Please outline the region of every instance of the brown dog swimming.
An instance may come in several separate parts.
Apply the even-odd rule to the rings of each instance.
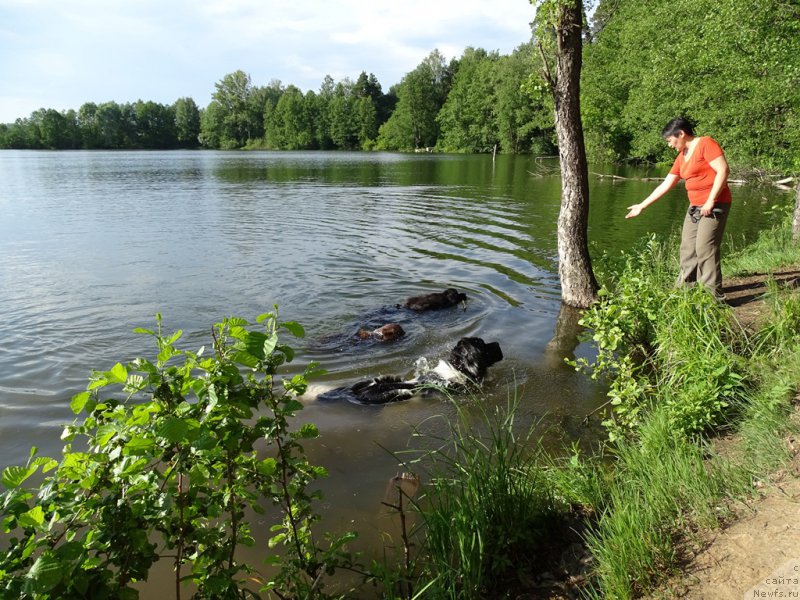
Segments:
[[[407,299],[403,306],[406,308],[419,312],[430,310],[437,310],[455,306],[462,302],[466,303],[467,295],[453,288],[449,288],[441,292],[435,292],[412,297]]]
[[[374,339],[381,341],[390,341],[396,339],[405,335],[405,332],[399,324],[395,323],[389,323],[372,330],[362,328],[357,331],[357,337],[363,340]]]

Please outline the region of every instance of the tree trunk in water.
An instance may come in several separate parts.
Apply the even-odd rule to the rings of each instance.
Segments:
[[[574,352],[580,341],[580,334],[584,328],[578,323],[583,315],[583,310],[562,303],[557,317],[553,336],[546,346],[544,354],[546,363],[551,369],[556,369],[565,365],[565,359],[574,360],[575,356]]]
[[[559,273],[562,290],[562,302],[578,308],[586,308],[595,300],[598,285],[592,269],[588,246],[589,191],[588,186],[588,170],[580,110],[580,78],[582,62],[582,0],[572,0],[568,3],[560,3],[557,28],[557,70],[553,90],[555,109],[555,124],[558,142],[562,184],[561,208],[558,220],[558,239]]]
[[[797,178],[797,184],[796,203],[794,212],[793,217],[792,230],[794,243],[798,243],[800,240],[800,175]]]

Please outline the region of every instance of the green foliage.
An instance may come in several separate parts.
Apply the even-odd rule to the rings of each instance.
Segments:
[[[28,119],[18,119],[15,123],[0,128],[0,148],[35,149],[163,149],[181,147],[194,147],[198,146],[199,113],[191,98],[183,98],[171,106],[148,101],[122,104],[107,102],[100,105],[85,103],[78,111],[70,110],[60,112],[53,109],[40,109],[33,112]]]
[[[675,541],[676,533],[697,525],[716,525],[727,495],[742,493],[747,483],[741,472],[723,462],[707,463],[705,449],[677,432],[667,411],[656,409],[641,426],[636,439],[618,441],[613,474],[607,480],[603,504],[598,507],[600,516],[587,537],[587,543],[596,561],[594,597],[603,598],[631,599],[649,590],[655,581],[676,566],[678,556]]]
[[[0,555],[0,589],[7,598],[137,598],[136,583],[145,580],[156,561],[171,561],[175,574],[175,598],[187,582],[193,583],[196,598],[257,598],[260,591],[283,598],[325,598],[325,576],[353,562],[344,545],[354,536],[348,533],[320,545],[311,530],[319,518],[312,506],[322,495],[310,486],[327,473],[307,460],[302,443],[319,435],[314,425],[293,426],[291,422],[303,405],[296,399],[317,367],[310,365],[303,374],[279,381],[276,369],[293,358],[293,350],[278,339],[279,330],[303,336],[302,327],[292,322],[279,322],[277,311],[259,316],[260,328],[252,328],[244,319],[228,318],[213,327],[213,352],[181,350],[176,345],[182,333],[163,334],[159,315],[156,331],[137,329],[136,333],[152,336],[158,353],[154,361],[142,358],[93,373],[86,390],[73,396],[71,409],[85,416],[64,429],[65,450],[60,461],[37,456],[34,448],[26,465],[6,468],[1,477],[6,489],[0,497],[0,521],[10,544]],[[240,560],[236,548],[258,544],[269,547],[266,572]],[[257,540],[248,515],[268,512],[273,525],[269,539]],[[40,485],[29,489],[22,485],[37,472],[44,474]]]
[[[586,541],[595,560],[594,581],[585,594],[591,598],[634,598],[648,592],[681,564],[681,541],[698,527],[714,527],[727,516],[732,498],[740,498],[753,489],[753,479],[762,480],[790,458],[784,436],[797,434],[790,420],[800,366],[800,302],[796,290],[781,290],[773,283],[767,296],[771,311],[762,329],[749,339],[736,327],[729,310],[701,288],[671,290],[667,274],[675,260],[665,256],[666,247],[649,240],[646,247],[622,259],[609,279],[606,295],[584,316],[598,347],[598,356],[593,365],[610,378],[614,416],[610,420],[611,456],[580,457],[577,453],[547,471],[558,498],[588,507],[593,515]],[[737,264],[783,264],[795,254],[782,235],[766,235],[736,259]],[[709,432],[717,425],[738,429],[739,436],[722,456],[715,453]]]
[[[755,243],[748,247],[737,252],[726,255],[723,261],[723,271],[726,276],[739,276],[757,273],[768,273],[789,266],[794,266],[800,264],[800,245],[793,240],[792,223],[791,215],[776,216],[776,224],[773,228],[761,232]]]
[[[175,113],[175,124],[177,143],[183,147],[195,147],[199,144],[200,126],[200,111],[193,99],[189,97],[178,99],[173,106]]]
[[[593,363],[581,359],[577,366],[592,369],[592,377],[608,377],[612,416],[604,422],[612,442],[636,430],[649,407],[655,403],[664,408],[675,430],[686,435],[700,434],[724,422],[725,409],[739,402],[743,395],[743,360],[733,352],[739,333],[731,327],[729,310],[701,287],[670,289],[666,279],[665,247],[652,237],[643,249],[628,256],[612,287],[601,291],[600,300],[587,311],[580,322],[590,330],[598,351]]]
[[[417,503],[424,523],[425,543],[417,562],[421,581],[427,583],[424,598],[473,598],[494,597],[508,586],[517,571],[522,556],[528,564],[536,562],[541,543],[555,522],[554,518],[563,507],[557,502],[545,480],[539,446],[531,440],[531,430],[522,435],[515,433],[515,405],[504,410],[482,411],[476,422],[471,422],[467,411],[459,412],[458,421],[449,423],[447,435],[442,437],[426,436],[427,440],[437,442],[438,448],[425,453],[422,460],[431,476],[424,497]]]
[[[700,287],[674,291],[669,297],[655,324],[654,359],[659,378],[657,400],[663,407],[677,431],[689,434],[701,434],[724,422],[727,408],[741,406],[745,395],[744,381],[746,365],[744,359],[733,352],[741,344],[737,337],[742,335],[731,326],[730,309]]]
[[[467,48],[458,61],[451,89],[437,117],[441,132],[437,144],[442,150],[464,152],[490,152],[497,144],[499,151],[516,153],[531,151],[535,139],[546,140],[544,153],[554,150],[550,140],[553,135],[552,102],[528,93],[521,84],[538,67],[532,45],[522,45],[509,56],[503,56],[480,49]]]
[[[628,0],[603,0],[597,12],[603,23],[593,42],[586,47],[582,86],[582,106],[588,146],[595,156],[610,159],[632,158],[651,161],[671,161],[673,156],[660,138],[661,127],[673,116],[688,115],[699,123],[698,133],[713,136],[721,143],[730,161],[744,167],[778,170],[797,170],[800,166],[796,149],[800,143],[800,17],[797,7],[783,0],[769,0],[755,10],[749,0],[657,0],[645,3]]]
[[[769,308],[767,317],[755,336],[757,352],[769,355],[784,351],[788,348],[797,346],[800,333],[800,290],[780,287],[774,279],[768,279],[767,284],[768,292],[763,296]]]
[[[413,70],[404,77],[397,90],[398,104],[393,114],[381,129],[377,143],[379,148],[390,150],[408,150],[435,146],[439,136],[437,117],[448,95],[452,83],[453,69],[446,64],[445,58],[438,50],[434,50]]]
[[[580,323],[591,332],[591,338],[597,349],[597,355],[591,363],[585,359],[580,359],[575,363],[578,368],[590,370],[593,378],[606,378],[609,382],[609,404],[613,407],[612,416],[603,423],[609,429],[609,436],[612,442],[636,428],[653,392],[651,366],[645,359],[651,355],[656,323],[667,297],[664,281],[666,272],[662,265],[669,264],[664,243],[651,236],[638,248],[624,256],[618,271],[598,293],[599,299],[584,314]]]

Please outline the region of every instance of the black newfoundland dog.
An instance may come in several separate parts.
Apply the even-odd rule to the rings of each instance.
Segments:
[[[403,306],[417,312],[421,312],[431,310],[437,310],[452,307],[467,301],[467,295],[453,288],[449,288],[441,292],[435,292],[412,297],[407,299]]]
[[[485,377],[488,367],[502,360],[503,355],[498,342],[487,343],[478,337],[466,337],[461,339],[451,351],[447,360],[440,360],[436,367],[410,380],[404,380],[396,376],[383,376],[359,382],[349,387],[335,389],[320,395],[319,400],[329,400],[342,398],[362,404],[384,404],[404,400],[424,393],[428,390],[455,390],[463,387],[470,383],[477,384]]]

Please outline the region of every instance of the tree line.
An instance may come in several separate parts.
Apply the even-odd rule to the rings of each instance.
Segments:
[[[33,149],[161,149],[197,147],[201,112],[192,98],[181,98],[170,106],[148,101],[120,104],[112,101],[99,104],[87,102],[76,111],[72,109],[64,111],[42,108],[33,112],[28,118],[21,118],[10,124],[0,124],[0,148]]]
[[[217,148],[391,150],[433,149],[449,152],[489,152],[551,154],[557,149],[552,97],[539,75],[550,56],[534,37],[507,55],[468,47],[460,57],[448,60],[436,49],[385,93],[375,75],[362,72],[356,80],[325,78],[316,92],[273,81],[265,86],[255,85],[243,70],[228,74],[216,83],[209,106],[199,109],[190,97],[167,106],[152,102],[85,104],[76,112],[42,109],[0,128],[0,148]],[[662,125],[675,115],[687,115],[698,123],[698,133],[714,135],[736,166],[782,171],[800,169],[800,8],[791,0],[766,0],[754,11],[750,0],[600,0],[590,22],[584,24],[581,109],[589,157],[596,160],[655,162],[671,160],[670,151],[659,137]]]
[[[216,83],[210,104],[201,110],[191,98],[182,98],[171,106],[153,102],[85,104],[78,110],[41,109],[10,124],[0,125],[0,147],[23,149],[84,149],[183,148],[200,147],[225,149],[252,148],[285,150],[318,149],[410,151],[421,148],[460,152],[502,151],[512,153],[553,151],[553,123],[548,99],[531,94],[521,86],[536,68],[533,47],[527,43],[508,55],[468,47],[460,58],[448,60],[436,49],[398,83],[385,92],[374,74],[362,72],[356,80],[325,77],[318,91],[304,92],[292,84],[285,86],[275,79],[266,86],[254,85],[249,75],[241,70],[226,75]]]

